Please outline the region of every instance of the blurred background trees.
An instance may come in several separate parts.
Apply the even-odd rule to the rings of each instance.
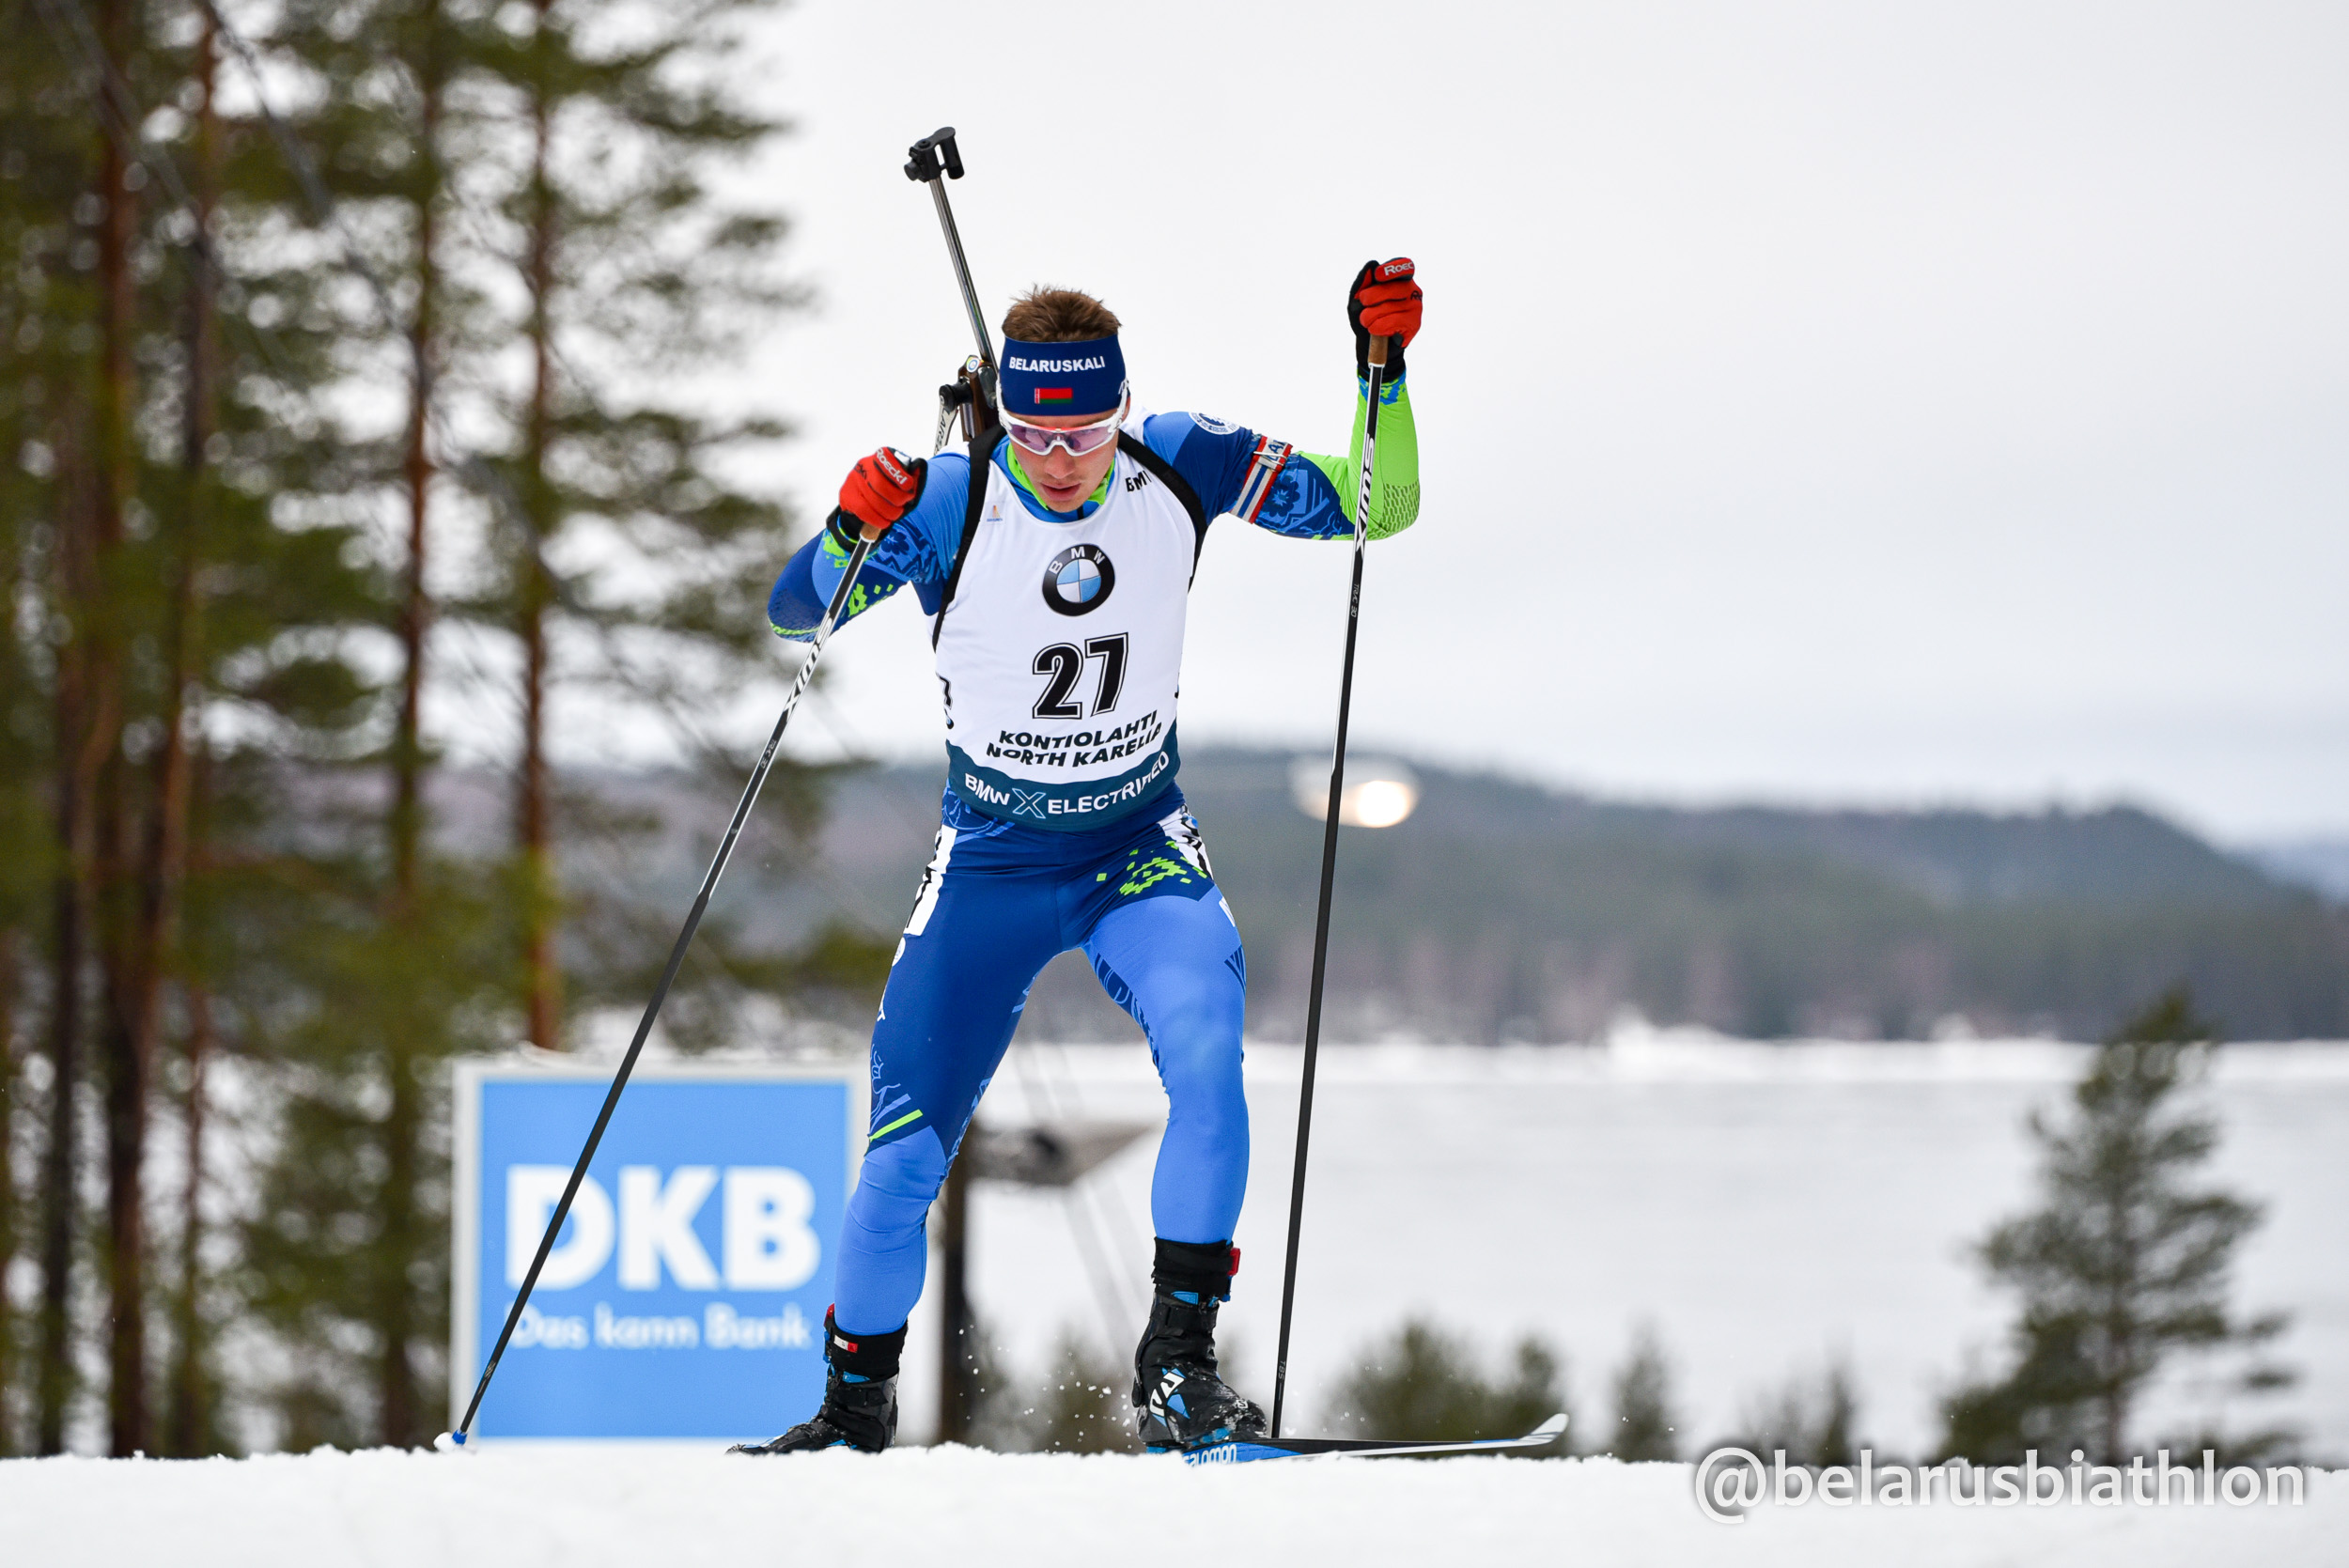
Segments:
[[[1556,1351],[1536,1336],[1520,1338],[1498,1373],[1486,1373],[1471,1340],[1416,1316],[1405,1322],[1391,1339],[1364,1350],[1356,1368],[1333,1397],[1329,1416],[1333,1430],[1361,1436],[1456,1440],[1527,1434],[1557,1411],[1570,1411],[1563,1385],[1563,1364]]]
[[[558,1050],[579,1011],[635,987],[644,955],[614,965],[608,948],[652,919],[625,869],[574,891],[553,875],[559,835],[573,830],[620,868],[662,821],[568,802],[552,761],[569,701],[592,698],[600,723],[667,724],[695,759],[740,779],[722,706],[774,671],[759,605],[794,529],[778,500],[743,484],[740,455],[785,434],[771,418],[716,418],[685,396],[686,378],[796,299],[778,267],[784,225],[711,184],[778,127],[740,108],[719,64],[752,0],[630,8],[603,0],[297,0],[217,13],[206,0],[0,0],[0,1275],[33,1287],[0,1296],[0,1452],[54,1451],[95,1418],[112,1452],[198,1453],[228,1446],[223,1389],[274,1417],[273,1441],[419,1442],[439,1426],[446,1376],[445,1060],[520,1038]],[[876,942],[836,931],[803,954],[728,939],[724,929],[682,985],[733,998],[740,979],[869,980]],[[490,809],[451,784],[434,715],[460,711],[508,738]],[[786,765],[771,816],[795,836],[814,827],[820,781]],[[206,1173],[228,1163],[241,1190],[213,1191]]]
[[[2349,1038],[2349,905],[2138,807],[1871,810],[1759,805],[1696,806],[1603,799],[1413,758],[1423,790],[1417,811],[1399,826],[1350,835],[1341,855],[1330,934],[1329,1038],[1407,1037],[1475,1044],[1582,1042],[1606,1037],[1625,1014],[1749,1038],[1927,1039],[1939,1036],[2103,1038],[2167,986],[2185,981],[2245,1039]],[[1289,779],[1293,753],[1186,745],[1181,784],[1212,846],[1220,882],[1246,921],[1251,1032],[1294,1040],[1301,1030],[1319,878],[1319,823],[1298,811]],[[940,769],[924,763],[894,766],[859,781],[860,810],[827,821],[824,857],[863,897],[893,909],[931,853]],[[1023,1014],[1023,1038],[1120,1039],[1125,1021],[1080,960],[1048,966]],[[786,924],[827,908],[831,887],[801,875],[762,886],[761,913]]]

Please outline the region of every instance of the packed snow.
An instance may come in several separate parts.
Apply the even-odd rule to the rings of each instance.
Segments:
[[[1019,1568],[1158,1560],[1279,1565],[1557,1561],[1805,1568],[1896,1562],[1919,1568],[2007,1562],[2152,1568],[2255,1561],[2282,1567],[2337,1561],[2349,1524],[2349,1472],[2312,1476],[2306,1504],[2192,1507],[1761,1508],[1735,1527],[1708,1521],[1693,1504],[1690,1467],[1593,1460],[1299,1461],[1213,1468],[1130,1456],[998,1455],[957,1448],[746,1460],[695,1447],[611,1446],[511,1447],[453,1456],[381,1452],[169,1463],[69,1458],[0,1464],[0,1559],[9,1563],[242,1568],[483,1563],[504,1568],[646,1568],[657,1564],[1017,1564]]]

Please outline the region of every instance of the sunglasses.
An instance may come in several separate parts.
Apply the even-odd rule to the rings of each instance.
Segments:
[[[1049,456],[1055,444],[1064,448],[1074,458],[1093,453],[1114,442],[1127,412],[1127,398],[1122,392],[1119,409],[1102,419],[1073,427],[1045,427],[1025,423],[1011,415],[1003,416],[1004,433],[1024,451],[1038,458]]]

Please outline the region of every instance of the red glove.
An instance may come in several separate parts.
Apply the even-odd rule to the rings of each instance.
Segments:
[[[1414,264],[1407,257],[1367,262],[1359,272],[1349,292],[1348,318],[1355,334],[1358,375],[1367,378],[1369,340],[1374,334],[1392,338],[1383,375],[1387,382],[1398,380],[1403,376],[1403,349],[1421,328],[1423,293],[1414,277]]]
[[[916,504],[926,477],[926,460],[911,459],[894,449],[884,447],[859,460],[844,482],[839,493],[839,507],[848,518],[878,533],[901,519]]]

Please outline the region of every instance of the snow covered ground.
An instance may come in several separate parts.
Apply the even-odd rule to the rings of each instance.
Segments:
[[[1692,1501],[1689,1467],[1589,1461],[1298,1462],[1212,1469],[1140,1457],[999,1456],[953,1447],[869,1457],[836,1452],[783,1461],[736,1459],[699,1448],[618,1446],[502,1449],[459,1456],[372,1452],[172,1463],[65,1459],[0,1463],[0,1560],[24,1567],[314,1568],[318,1565],[496,1564],[498,1568],[646,1568],[658,1564],[1017,1564],[1024,1568],[1143,1560],[1283,1565],[1554,1561],[1805,1568],[1896,1562],[1923,1568],[2012,1562],[2143,1568],[2258,1561],[2279,1568],[2338,1561],[2349,1523],[2349,1473],[2316,1474],[2302,1507],[1791,1508],[1760,1510],[1735,1528],[1706,1521]]]
[[[1539,1332],[1566,1353],[1579,1429],[1594,1431],[1636,1321],[1653,1320],[1672,1361],[1687,1454],[1730,1431],[1760,1396],[1845,1356],[1860,1384],[1860,1433],[1883,1452],[1921,1452],[1938,1431],[1934,1402],[1975,1355],[1995,1359],[2014,1306],[1984,1287],[1966,1247],[2030,1199],[2033,1157],[2022,1125],[2032,1107],[2061,1108],[2086,1058],[2085,1048],[2029,1040],[1904,1045],[1754,1045],[1693,1033],[1627,1030],[1602,1048],[1377,1047],[1326,1050],[1320,1071],[1291,1374],[1291,1430],[1311,1430],[1362,1345],[1417,1310],[1473,1334],[1493,1353],[1518,1332]],[[2242,1428],[2283,1418],[2301,1427],[2315,1456],[2349,1460],[2349,1250],[2341,1246],[2340,1217],[2349,1211],[2349,1047],[2233,1045],[2221,1053],[2209,1094],[2223,1128],[2216,1178],[2269,1205],[2236,1270],[2237,1308],[2295,1314],[2279,1355],[2306,1374],[2299,1389],[2262,1405],[2223,1405],[2187,1375],[2163,1391],[2152,1429],[2171,1432],[2213,1415]],[[982,1184],[973,1206],[974,1293],[987,1324],[1020,1363],[1039,1365],[1065,1324],[1129,1357],[1147,1265],[1151,1137],[1120,1155],[1078,1199]],[[1256,1147],[1239,1240],[1246,1258],[1226,1322],[1244,1388],[1270,1393],[1299,1052],[1252,1045],[1249,1081]],[[1139,1047],[1016,1048],[981,1111],[1003,1123],[1053,1112],[1162,1120],[1163,1100]],[[924,1315],[917,1314],[908,1397],[909,1428],[923,1431],[934,1407]],[[1112,1267],[1087,1269],[1081,1230],[1088,1225]]]
[[[1672,1357],[1691,1454],[1731,1425],[1753,1395],[1842,1351],[1863,1386],[1861,1431],[1884,1459],[1930,1440],[1933,1394],[1999,1334],[2007,1308],[1981,1288],[1962,1244],[2029,1196],[2025,1111],[2059,1102],[2083,1062],[2080,1048],[2025,1042],[1891,1047],[1769,1046],[1626,1031],[1605,1048],[1367,1048],[1329,1052],[1322,1068],[1292,1388],[1296,1428],[1310,1429],[1360,1345],[1416,1309],[1474,1332],[1488,1347],[1532,1329],[1566,1349],[1585,1442],[1604,1413],[1603,1384],[1635,1319],[1654,1318]],[[702,1445],[513,1445],[456,1456],[375,1452],[177,1463],[68,1459],[0,1463],[0,1565],[494,1564],[498,1567],[946,1561],[1042,1568],[1181,1555],[1239,1564],[1563,1560],[1658,1565],[2130,1565],[2340,1563],[2349,1530],[2349,1470],[2313,1474],[2304,1506],[1762,1508],[1736,1528],[1707,1521],[1693,1499],[1692,1467],[1592,1460],[1320,1461],[1205,1470],[1137,1456],[993,1455],[957,1448],[767,1461],[733,1460]],[[2238,1274],[2240,1302],[2298,1314],[2281,1351],[2309,1379],[2280,1405],[2326,1456],[2349,1452],[2349,1263],[2337,1231],[2349,1191],[2349,1052],[2336,1047],[2233,1047],[2211,1091],[2225,1127],[2220,1177],[2273,1205]],[[1077,1201],[983,1185],[974,1206],[976,1292],[986,1317],[1031,1367],[1066,1324],[1128,1346],[1146,1252],[1152,1138],[1111,1162]],[[1257,1145],[1233,1327],[1248,1387],[1268,1392],[1298,1053],[1261,1046],[1250,1052]],[[1151,1118],[1162,1112],[1142,1049],[1022,1048],[1000,1074],[987,1114]],[[910,1436],[926,1424],[928,1368],[919,1318],[907,1390]],[[1080,1233],[1112,1264],[1087,1268]]]

